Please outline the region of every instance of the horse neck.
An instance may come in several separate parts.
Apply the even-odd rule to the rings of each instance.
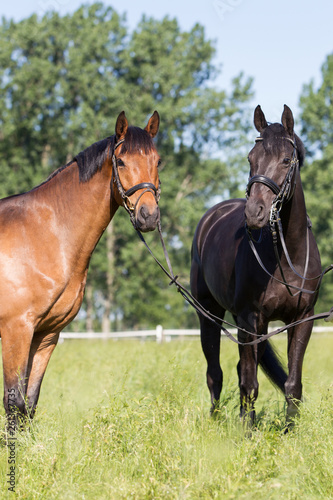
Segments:
[[[77,164],[74,162],[43,185],[36,189],[36,197],[39,203],[48,206],[51,211],[55,226],[61,229],[61,234],[66,240],[66,245],[71,245],[74,255],[76,250],[84,255],[90,256],[102,234],[113,217],[119,205],[115,200],[111,191],[112,168],[106,162],[101,169],[94,174],[90,180],[80,183]]]

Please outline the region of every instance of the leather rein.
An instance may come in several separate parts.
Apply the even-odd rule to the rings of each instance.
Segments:
[[[218,326],[230,340],[239,345],[254,345],[263,342],[269,338],[304,322],[320,319],[333,319],[333,307],[330,312],[322,313],[298,320],[290,324],[263,335],[248,331],[225,320],[216,316],[202,306],[202,304],[192,295],[190,291],[179,282],[178,276],[174,274],[162,233],[161,222],[158,220],[157,226],[160,239],[168,269],[168,271],[160,261],[156,258],[139,229],[136,227],[134,214],[138,199],[134,206],[128,198],[137,191],[141,189],[145,189],[140,197],[146,192],[149,191],[153,193],[158,203],[160,195],[160,181],[158,189],[151,183],[140,183],[125,191],[123,188],[119,177],[116,158],[114,153],[118,146],[125,141],[121,139],[114,147],[112,155],[113,173],[114,181],[122,199],[125,210],[129,213],[131,222],[137,234],[159,267],[170,280],[169,286],[175,285],[177,290],[188,303],[200,314]],[[256,338],[248,342],[241,342],[230,332],[222,325],[224,324],[237,330]]]
[[[285,137],[284,139],[290,142],[293,146],[293,152],[288,171],[281,188],[271,179],[263,175],[255,175],[249,179],[246,190],[246,198],[249,198],[251,186],[255,183],[260,183],[266,185],[276,196],[272,203],[270,211],[269,224],[273,242],[274,252],[281,275],[282,280],[278,279],[267,270],[262,261],[255,246],[251,231],[245,222],[245,227],[247,232],[251,249],[260,267],[274,280],[284,285],[287,289],[289,294],[294,297],[302,293],[313,294],[318,293],[321,282],[324,275],[333,268],[331,264],[320,274],[312,278],[306,278],[309,261],[309,233],[310,221],[308,220],[306,240],[306,255],[303,275],[299,274],[296,270],[290,258],[284,238],[282,224],[280,216],[280,211],[284,203],[290,201],[295,191],[296,185],[296,175],[299,165],[296,142],[292,138]],[[288,265],[295,275],[302,279],[302,283],[300,287],[287,283],[284,274],[278,249],[278,237],[279,237]],[[319,280],[315,290],[309,290],[304,287],[305,281],[313,281]],[[257,137],[254,142],[264,141],[262,137]],[[294,293],[290,289],[298,290]],[[261,238],[255,243],[260,243]]]

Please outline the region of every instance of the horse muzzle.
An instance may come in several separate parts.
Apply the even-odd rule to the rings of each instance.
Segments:
[[[246,203],[244,212],[247,225],[249,229],[260,229],[264,227],[268,223],[269,219],[270,211],[265,206],[264,202],[248,198]]]
[[[160,211],[158,205],[152,205],[143,204],[138,207],[137,212],[135,218],[135,228],[142,232],[147,232],[155,230],[160,219]]]

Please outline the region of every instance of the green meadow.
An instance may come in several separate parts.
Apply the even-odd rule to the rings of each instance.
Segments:
[[[205,380],[206,366],[199,340],[177,340],[159,345],[152,341],[98,341],[84,340],[66,341],[57,346],[45,375],[37,414],[29,429],[18,434],[15,443],[15,493],[8,491],[9,451],[3,436],[0,451],[0,497],[26,499],[254,499],[333,499],[333,336],[328,334],[313,334],[306,356],[303,374],[304,401],[293,431],[284,434],[285,414],[284,399],[263,375],[259,374],[260,391],[257,406],[257,423],[251,434],[245,434],[238,417],[239,403],[236,370],[238,347],[226,339],[222,340],[221,357],[224,374],[224,386],[219,414],[215,420],[209,417],[209,396]],[[282,335],[273,342],[283,355],[286,349],[286,337]],[[3,407],[0,413],[0,428],[6,428]]]

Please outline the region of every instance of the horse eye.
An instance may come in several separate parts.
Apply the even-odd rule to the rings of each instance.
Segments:
[[[290,158],[285,158],[284,157],[283,162],[285,165],[289,165],[290,161]]]
[[[159,168],[160,167],[162,162],[160,161],[162,160],[158,160],[157,167]]]
[[[117,166],[120,167],[124,167],[125,165],[121,158],[117,158]]]

